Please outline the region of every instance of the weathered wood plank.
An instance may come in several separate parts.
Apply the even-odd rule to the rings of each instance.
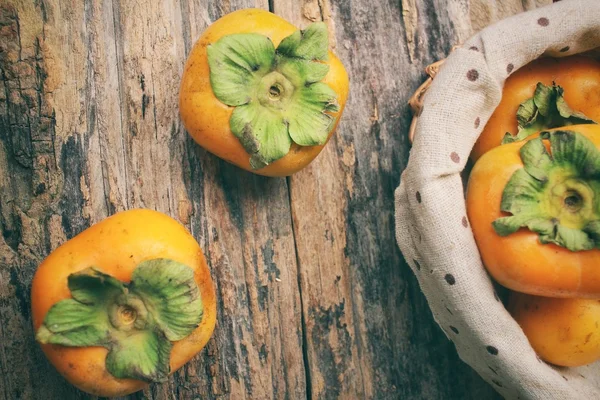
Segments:
[[[485,24],[524,9],[520,2],[473,1],[471,10],[468,1],[426,1],[420,0],[369,2],[356,0],[335,2],[324,0],[275,0],[273,9],[301,26],[315,20],[325,20],[335,38],[335,51],[345,64],[351,78],[351,95],[337,134],[313,164],[290,179],[291,200],[298,257],[311,394],[313,398],[492,398],[496,394],[471,369],[459,360],[451,343],[436,325],[412,274],[395,245],[393,217],[393,193],[408,157],[407,133],[411,118],[406,102],[423,79],[423,67],[445,56],[452,46],[463,41],[483,25],[479,23],[480,7],[492,12]]]
[[[305,397],[305,374],[302,359],[299,290],[286,180],[271,180],[244,173],[204,152],[190,140],[178,120],[177,103],[179,81],[187,53],[203,29],[212,21],[234,9],[252,6],[267,7],[267,1],[197,2],[113,1],[74,2],[47,1],[36,4],[17,0],[2,8],[2,50],[0,66],[3,83],[0,132],[1,248],[0,313],[2,344],[0,351],[0,398],[86,398],[62,379],[46,361],[34,341],[29,314],[29,291],[31,278],[38,263],[55,247],[105,216],[124,209],[139,207],[155,208],[173,216],[190,228],[207,253],[219,294],[218,329],[206,350],[165,385],[157,385],[134,397],[163,398],[244,398]]]

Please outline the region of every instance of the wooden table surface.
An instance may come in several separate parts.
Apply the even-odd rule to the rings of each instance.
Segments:
[[[508,15],[552,2],[549,0],[233,0],[1,0],[0,5],[0,319],[0,399],[80,399],[89,397],[68,384],[50,365],[35,342],[31,324],[29,291],[36,265],[56,247],[94,223],[118,211],[139,207],[157,209],[179,219],[193,234],[206,252],[218,294],[218,325],[207,347],[164,385],[153,385],[129,398],[170,399],[441,399],[496,398],[495,391],[458,358],[455,348],[436,325],[414,277],[394,243],[393,193],[410,152],[407,136],[411,115],[406,101],[424,78],[423,68],[486,25]],[[315,20],[324,20],[330,28],[334,50],[345,64],[351,79],[350,98],[336,135],[310,166],[288,179],[257,177],[226,163],[203,150],[190,139],[178,118],[177,95],[185,58],[197,38],[210,23],[230,11],[249,7],[267,8],[302,27]]]

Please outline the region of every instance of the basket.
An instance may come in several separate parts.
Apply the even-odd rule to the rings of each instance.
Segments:
[[[519,326],[506,310],[496,293],[492,282],[483,265],[466,216],[463,182],[461,176],[475,142],[501,99],[504,81],[512,72],[542,56],[562,57],[588,51],[600,45],[600,0],[564,0],[549,6],[514,16],[489,27],[472,37],[449,55],[424,95],[422,90],[416,99],[423,99],[414,127],[414,141],[408,163],[395,194],[396,234],[399,247],[416,276],[437,322],[455,346],[461,358],[471,366],[505,398],[516,399],[600,399],[600,363],[577,368],[561,368],[549,365],[539,359]]]

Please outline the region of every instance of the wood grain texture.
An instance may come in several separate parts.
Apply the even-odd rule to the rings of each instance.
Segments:
[[[465,1],[410,1],[376,3],[354,0],[339,2],[320,0],[321,16],[330,24],[335,21],[336,51],[351,73],[351,93],[345,114],[334,140],[311,166],[290,178],[291,201],[300,272],[311,394],[314,399],[347,398],[488,398],[494,394],[468,367],[459,360],[451,343],[444,339],[434,322],[412,274],[407,267],[397,268],[403,261],[394,241],[393,194],[407,159],[409,146],[406,133],[411,119],[405,103],[423,79],[422,71],[426,65],[445,56],[452,46],[466,40],[473,32],[469,3]],[[314,3],[308,1],[290,19],[302,26],[312,20],[305,10]],[[275,1],[275,9],[294,9],[285,5],[295,1]],[[517,12],[516,1],[511,10]]]
[[[138,207],[157,209],[180,220],[204,247],[218,291],[218,326],[206,349],[164,385],[155,385],[129,398],[170,399],[297,399],[491,398],[495,392],[459,359],[453,346],[436,325],[414,278],[396,246],[393,231],[393,192],[409,155],[406,134],[411,116],[405,102],[423,79],[423,66],[439,58],[478,29],[498,19],[543,4],[548,1],[438,0],[369,1],[365,0],[109,0],[7,0],[0,4],[0,317],[0,399],[89,398],[72,387],[48,364],[32,336],[29,293],[31,279],[38,264],[49,252],[90,225],[118,211]],[[337,134],[313,164],[288,180],[258,177],[238,169],[203,151],[189,138],[178,119],[177,94],[186,54],[208,24],[232,10],[249,7],[268,8],[302,27],[315,20],[325,20],[334,39],[332,44],[351,76],[351,95]]]

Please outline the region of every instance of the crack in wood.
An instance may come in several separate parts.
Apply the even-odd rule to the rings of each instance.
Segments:
[[[296,261],[296,266],[297,268],[296,275],[298,286],[298,291],[300,302],[300,310],[301,324],[300,328],[301,336],[302,358],[305,377],[305,383],[306,399],[313,399],[312,388],[311,369],[309,364],[308,343],[306,318],[304,310],[305,310],[305,305],[301,288],[302,286],[300,268],[300,261],[296,236],[296,228],[294,224],[293,214],[290,212],[290,222],[292,230],[292,235],[294,246],[294,253]],[[286,180],[288,196],[288,201],[291,206],[292,203],[292,194],[290,188],[291,182],[291,178],[287,176]]]

